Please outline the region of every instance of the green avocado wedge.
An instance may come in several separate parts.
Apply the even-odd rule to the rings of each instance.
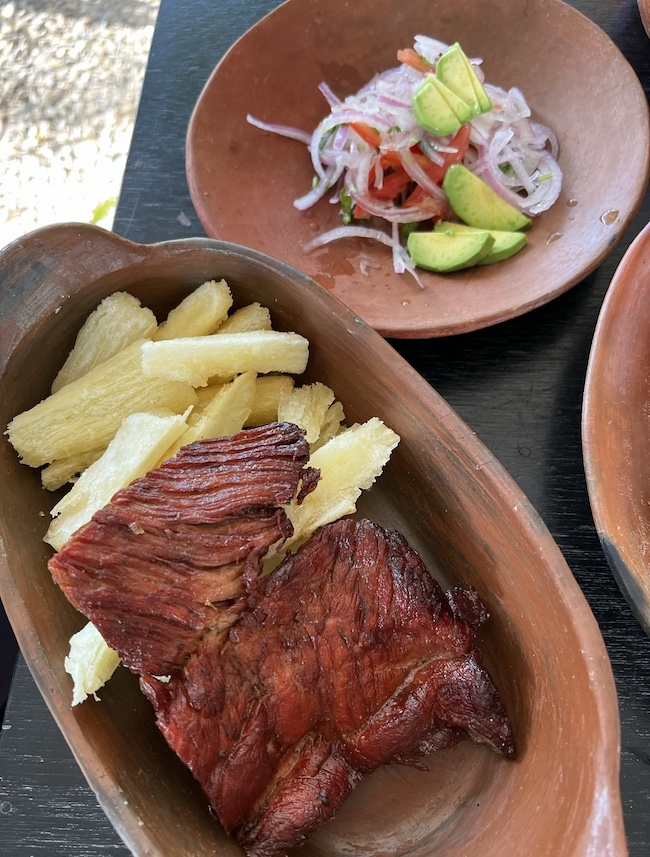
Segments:
[[[490,99],[470,62],[459,43],[453,43],[441,56],[436,64],[436,77],[472,108],[474,115],[490,111],[493,107]]]
[[[432,75],[427,75],[416,91],[413,98],[413,112],[418,123],[426,130],[438,136],[446,136],[455,132],[474,115],[471,108],[449,88]]]
[[[489,252],[493,245],[494,240],[488,231],[479,231],[463,234],[454,234],[442,232],[431,231],[427,232],[413,232],[408,236],[407,243],[409,254],[417,266],[434,272],[443,273],[451,272],[474,266]]]
[[[504,200],[485,182],[460,163],[449,167],[445,175],[442,187],[449,205],[454,212],[464,223],[481,229],[503,231],[515,231],[528,228],[532,223],[531,219]]]
[[[485,256],[478,260],[477,265],[485,265],[503,261],[515,255],[527,245],[527,237],[523,232],[515,231],[508,231],[488,230],[494,241],[493,246]],[[480,232],[484,231],[468,225],[447,221],[440,221],[434,226],[434,231],[450,234],[458,234],[472,232]]]

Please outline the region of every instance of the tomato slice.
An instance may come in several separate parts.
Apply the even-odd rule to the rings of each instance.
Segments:
[[[348,127],[352,128],[357,135],[369,145],[374,148],[379,148],[381,141],[381,137],[378,131],[365,123],[357,122],[348,123]]]
[[[408,207],[416,207],[431,213],[432,219],[441,219],[448,215],[446,202],[433,197],[425,190],[417,185],[413,188],[414,182],[404,168],[399,153],[392,151],[380,154],[381,168],[385,170],[381,188],[374,185],[376,174],[374,166],[369,173],[368,192],[372,198],[380,200],[390,200]],[[420,149],[417,145],[412,147],[410,151],[420,167],[434,184],[441,185],[447,170],[451,165],[462,162],[469,146],[470,126],[468,124],[461,127],[452,140],[450,145],[456,150],[444,154],[442,164],[433,163]],[[376,148],[379,144],[380,136],[373,128],[362,123],[350,123],[350,127],[366,142]],[[361,219],[370,216],[357,204],[352,212],[355,219]]]
[[[429,212],[434,220],[445,219],[448,215],[448,208],[445,200],[441,200],[431,197],[421,186],[416,186],[412,193],[408,196],[404,202],[404,207],[414,207]]]
[[[436,184],[441,185],[448,168],[452,165],[462,162],[469,146],[470,132],[470,126],[468,124],[461,127],[452,140],[450,146],[455,148],[457,151],[445,153],[443,157],[443,163],[439,164],[432,162],[418,149],[413,153],[419,165],[431,180]]]
[[[374,183],[375,180],[374,169],[371,171],[368,190],[371,196],[378,199],[391,200],[395,200],[403,194],[412,182],[412,179],[401,166],[383,174],[382,187],[376,187]]]
[[[461,127],[453,138],[450,145],[456,148],[456,152],[445,153],[445,170],[450,166],[461,162],[464,158],[467,152],[469,145],[471,129],[470,124],[468,123]]]
[[[411,48],[396,51],[398,61],[407,65],[423,73],[432,73],[435,71],[435,67],[430,64],[413,49]]]

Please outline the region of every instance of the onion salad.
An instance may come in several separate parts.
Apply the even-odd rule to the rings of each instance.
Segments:
[[[331,110],[312,133],[247,116],[248,121],[257,127],[304,143],[308,148],[315,173],[312,189],[293,202],[297,209],[306,210],[325,197],[340,207],[342,226],[323,233],[304,246],[306,253],[333,241],[353,237],[374,239],[390,247],[395,273],[409,272],[422,285],[403,240],[421,224],[449,218],[450,212],[441,184],[448,167],[459,162],[486,182],[502,198],[530,217],[547,210],[558,198],[563,178],[558,162],[558,141],[552,129],[531,120],[531,111],[522,92],[514,87],[507,91],[485,82],[479,58],[470,62],[492,103],[491,111],[477,115],[451,135],[441,138],[424,129],[416,120],[413,109],[414,93],[449,46],[437,40],[421,35],[415,38],[414,48],[397,51],[398,66],[378,74],[355,94],[341,100],[324,81],[319,88]]]

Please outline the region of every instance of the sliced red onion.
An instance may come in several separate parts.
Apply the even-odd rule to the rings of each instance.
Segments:
[[[410,97],[405,93],[398,97],[393,94],[383,94],[380,92],[377,98],[377,105],[388,110],[403,110],[407,115],[411,108],[410,103],[412,100],[412,93]]]
[[[508,91],[503,108],[506,116],[512,121],[521,118],[528,118],[532,115],[530,109],[521,91],[518,88],[514,87]]]
[[[381,153],[395,152],[400,153],[405,150],[409,150],[414,146],[419,144],[424,132],[422,128],[415,128],[403,133],[394,132],[383,137],[380,149]]]
[[[548,127],[538,123],[531,123],[532,128],[535,136],[535,145],[541,148],[548,144],[551,155],[554,159],[557,159],[559,152],[559,145],[557,135]]]
[[[381,157],[376,157],[373,161],[373,165],[375,173],[375,177],[374,179],[373,186],[378,189],[382,189],[383,187],[384,172],[385,172],[381,162]]]
[[[290,126],[280,125],[273,123],[266,123],[248,114],[246,118],[248,123],[262,130],[293,139],[303,143],[309,145],[311,138],[311,134]]]
[[[423,290],[424,286],[416,270],[415,264],[405,248],[401,245],[398,225],[393,223],[391,230],[393,269],[397,273],[408,273],[413,277],[420,288]]]
[[[334,135],[331,141],[331,148],[336,152],[343,152],[348,144],[349,130],[347,125],[342,125],[334,131]]]
[[[486,89],[493,102],[494,110],[472,119],[470,141],[476,152],[469,152],[464,161],[467,166],[487,181],[493,189],[511,204],[528,214],[535,214],[547,209],[557,198],[561,184],[562,173],[556,161],[558,150],[557,139],[551,130],[530,120],[530,111],[521,91],[515,88],[508,91],[487,84]]]
[[[370,174],[376,159],[375,153],[367,149],[358,159],[354,170],[348,170],[345,176],[345,184],[352,197],[357,199],[366,194],[370,183]]]
[[[419,281],[414,264],[400,241],[399,224],[420,222],[431,219],[431,214],[413,206],[405,207],[372,195],[372,188],[381,189],[386,179],[380,156],[395,152],[410,178],[432,198],[444,200],[444,192],[429,177],[411,150],[415,145],[433,163],[444,166],[445,156],[456,151],[451,137],[440,138],[427,132],[417,123],[412,107],[414,93],[425,74],[405,63],[377,75],[356,93],[342,101],[324,81],[319,87],[331,110],[311,135],[290,127],[248,118],[256,127],[296,139],[308,146],[316,177],[315,187],[293,203],[300,210],[308,208],[332,190],[330,201],[339,205],[341,186],[346,188],[352,200],[369,214],[391,224],[391,235],[371,227],[351,225],[332,230],[308,243],[307,250],[344,237],[373,238],[391,247],[394,268],[398,273],[409,272]],[[522,92],[516,86],[507,90],[483,83],[494,107],[490,112],[474,117],[470,123],[469,147],[463,159],[464,165],[483,178],[505,200],[530,215],[539,214],[555,202],[561,189],[562,173],[557,161],[559,148],[557,138],[551,129],[532,120],[530,109]],[[418,34],[414,46],[417,53],[433,66],[447,47],[446,43]],[[374,128],[379,136],[377,148],[368,144],[354,128],[357,123]],[[479,80],[485,81],[480,58],[470,58]]]
[[[445,200],[445,196],[441,187],[431,180],[423,169],[421,168],[412,152],[405,150],[400,153],[400,157],[404,168],[410,177],[432,197],[435,199]]]
[[[548,152],[542,158],[539,165],[539,176],[550,176],[539,181],[537,189],[526,201],[526,212],[532,215],[537,215],[548,209],[557,199],[561,191],[563,175],[558,163]]]
[[[407,251],[400,245],[398,227],[394,224],[391,236],[378,229],[368,227],[350,226],[343,226],[330,230],[315,238],[303,246],[304,253],[309,253],[332,242],[345,239],[358,238],[376,241],[385,245],[391,249],[393,260],[393,266],[396,273],[409,273],[416,281],[420,288],[425,288]],[[368,268],[377,268],[375,264],[363,258],[360,263],[361,274],[368,275]]]
[[[415,35],[414,48],[418,54],[431,64],[434,65],[442,54],[446,51],[449,46],[446,43],[424,35]]]
[[[324,173],[322,180],[317,183],[308,193],[294,201],[293,206],[299,210],[305,210],[311,207],[323,197],[327,192],[340,178],[343,172],[343,167],[341,164],[340,168],[333,167],[326,173]]]
[[[425,134],[419,142],[419,146],[421,150],[431,161],[439,166],[443,166],[445,161],[443,152],[458,151],[447,148],[443,149],[439,147]]]
[[[529,174],[521,158],[514,153],[513,156],[507,161],[513,173],[512,178],[504,173],[504,179],[508,180],[514,185],[518,185],[529,197],[536,190],[535,178],[535,174]]]
[[[303,246],[303,250],[308,253],[333,241],[349,238],[357,238],[372,239],[392,248],[393,244],[391,237],[377,228],[354,226],[341,226],[328,231],[316,237]]]
[[[391,229],[391,239],[392,249],[393,267],[396,273],[404,273],[406,266],[405,257],[402,251],[399,239],[399,225],[394,223]]]
[[[407,223],[420,222],[431,219],[431,213],[415,207],[402,207],[396,206],[391,202],[372,198],[369,194],[358,189],[350,189],[350,193],[355,203],[359,205],[369,214],[373,216],[379,217],[390,223],[398,223],[402,224]]]
[[[333,91],[330,87],[326,82],[321,82],[319,85],[319,91],[322,93],[330,107],[334,107],[340,105],[342,101]]]

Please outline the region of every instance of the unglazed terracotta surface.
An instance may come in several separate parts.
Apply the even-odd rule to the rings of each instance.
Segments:
[[[603,548],[616,579],[645,630],[650,635],[650,337],[648,331],[650,320],[650,225],[647,225],[627,250],[613,278],[602,306],[592,345],[585,387],[582,430],[584,459],[589,495],[595,522]]]
[[[336,295],[384,336],[429,337],[456,334],[490,325],[536,308],[570,288],[598,266],[618,241],[640,203],[647,182],[649,157],[648,104],[635,72],[607,35],[578,11],[557,0],[502,0],[496,4],[471,0],[411,0],[406,7],[402,0],[288,0],[235,43],[212,73],[196,105],[187,134],[187,176],[194,206],[208,235],[257,248],[297,267]],[[526,249],[508,261],[440,276],[422,270],[422,290],[409,275],[395,275],[389,248],[368,239],[345,239],[305,255],[302,248],[310,238],[341,224],[337,206],[325,199],[304,213],[291,204],[310,189],[314,171],[305,145],[258,129],[247,123],[246,116],[312,131],[328,111],[317,85],[325,80],[341,98],[355,92],[376,73],[397,65],[396,50],[412,46],[416,34],[429,35],[450,43],[459,40],[468,55],[482,58],[487,81],[505,88],[518,87],[525,95],[536,120],[553,128],[559,137],[564,184],[558,202],[534,222]]]
[[[402,437],[381,478],[365,496],[359,511],[381,524],[401,528],[443,584],[467,583],[477,588],[491,615],[479,643],[513,720],[518,759],[510,763],[484,747],[468,744],[430,756],[428,772],[391,765],[363,782],[336,819],[324,826],[299,851],[305,857],[381,854],[429,857],[521,857],[524,853],[542,857],[626,857],[619,788],[619,716],[613,676],[600,630],[556,543],[517,485],[451,408],[377,333],[318,285],[282,263],[229,244],[199,238],[148,246],[137,245],[91,226],[71,224],[39,230],[7,247],[0,255],[4,286],[0,295],[0,418],[3,424],[45,396],[85,317],[107,294],[128,289],[163,318],[170,307],[206,279],[226,278],[239,305],[257,300],[270,308],[276,328],[298,331],[310,339],[310,363],[304,381],[319,380],[333,387],[350,423],[378,415]],[[152,711],[133,677],[122,668],[101,692],[102,701],[70,708],[71,682],[63,667],[69,636],[85,623],[50,579],[46,564],[50,550],[42,541],[53,499],[41,487],[38,473],[20,464],[5,436],[0,443],[0,535],[0,591],[23,652],[44,697],[109,819],[137,857],[202,857],[242,853],[209,813],[202,793],[155,728]]]

